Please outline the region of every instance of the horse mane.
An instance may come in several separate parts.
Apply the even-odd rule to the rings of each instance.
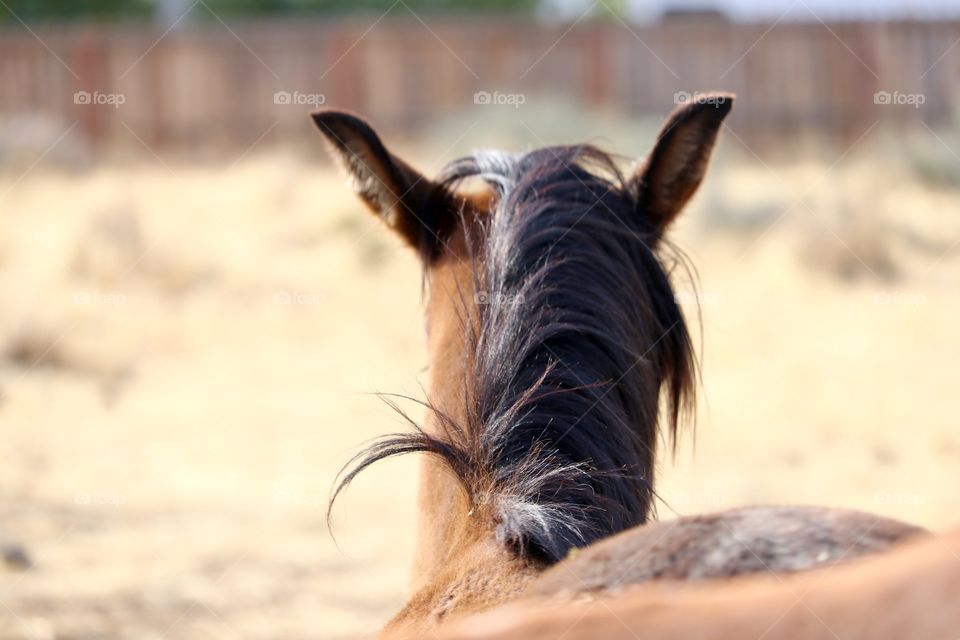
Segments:
[[[452,189],[467,178],[480,178],[498,194],[496,210],[482,220],[481,255],[473,259],[477,304],[459,301],[472,362],[464,385],[468,424],[461,424],[425,403],[438,417],[443,437],[427,434],[408,418],[413,431],[380,438],[347,464],[330,502],[366,467],[380,459],[410,452],[429,452],[444,460],[462,484],[473,509],[494,522],[497,540],[523,556],[555,563],[571,550],[644,522],[652,515],[654,456],[663,430],[674,440],[681,414],[692,409],[697,367],[688,329],[670,283],[670,272],[678,265],[689,270],[686,261],[645,216],[636,187],[620,174],[612,157],[592,146],[549,147],[521,155],[482,151],[449,164],[441,175],[443,188]]]

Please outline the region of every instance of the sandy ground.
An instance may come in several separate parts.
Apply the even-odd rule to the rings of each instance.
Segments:
[[[0,175],[0,533],[10,558],[0,570],[0,638],[353,638],[375,631],[403,602],[413,539],[414,460],[384,462],[363,475],[337,505],[333,542],[323,515],[335,472],[365,440],[403,425],[370,391],[419,393],[423,366],[418,269],[413,258],[361,211],[335,174],[280,155],[251,157],[232,168],[165,167],[146,162],[70,175],[48,170]],[[897,171],[854,158],[828,172],[828,162],[769,167],[738,162],[719,167],[675,234],[700,271],[703,324],[703,387],[696,436],[685,432],[675,460],[661,464],[659,513],[665,518],[751,503],[816,503],[864,508],[937,528],[960,523],[960,432],[954,406],[960,350],[960,194],[926,186]],[[31,567],[16,558],[17,548],[27,554]]]

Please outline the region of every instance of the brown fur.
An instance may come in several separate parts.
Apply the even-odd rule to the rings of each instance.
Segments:
[[[818,507],[751,506],[645,525],[619,534],[577,552],[548,570],[533,583],[527,593],[536,596],[607,591],[654,580],[693,580],[723,578],[767,571],[789,573],[850,560],[887,549],[894,544],[926,532],[918,527],[859,511]]]
[[[481,638],[488,640],[661,640],[738,640],[762,638],[766,640],[955,640],[960,626],[960,530],[944,536],[925,536],[881,555],[840,566],[783,577],[764,574],[721,582],[667,582],[641,586],[597,598],[525,600],[438,630],[434,637],[440,640],[465,640]]]
[[[541,564],[517,557],[493,541],[492,531],[476,513],[470,513],[470,506],[461,488],[442,461],[433,456],[425,456],[421,462],[421,478],[418,496],[418,540],[414,563],[413,597],[388,625],[387,631],[436,625],[455,612],[483,610],[517,596],[543,568]],[[430,275],[430,291],[425,311],[430,323],[427,343],[430,377],[428,393],[436,410],[427,413],[424,429],[427,433],[443,434],[443,427],[437,417],[442,414],[462,423],[466,421],[465,397],[456,386],[446,382],[463,380],[470,365],[469,355],[464,353],[465,327],[456,313],[445,312],[450,300],[473,299],[474,287],[465,235],[456,233],[447,244],[446,251],[436,259]],[[484,196],[475,196],[482,203]]]

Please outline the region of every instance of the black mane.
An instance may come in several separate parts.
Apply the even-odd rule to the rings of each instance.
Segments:
[[[696,367],[690,337],[660,253],[667,245],[642,210],[635,185],[623,179],[610,156],[590,146],[544,148],[522,155],[478,153],[450,164],[442,174],[446,189],[467,178],[480,178],[497,190],[498,205],[483,227],[482,254],[474,260],[477,293],[476,318],[464,318],[466,325],[480,327],[471,336],[474,366],[466,381],[468,424],[457,424],[446,416],[439,416],[447,435],[440,439],[420,431],[383,438],[357,457],[333,497],[366,466],[385,457],[413,451],[429,451],[445,459],[463,484],[473,504],[494,519],[498,538],[521,554],[552,562],[562,558],[572,549],[646,521],[652,512],[654,463],[661,425],[674,437],[681,412],[692,405]],[[474,305],[462,305],[466,316]]]

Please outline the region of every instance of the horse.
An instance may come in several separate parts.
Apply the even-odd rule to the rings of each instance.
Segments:
[[[320,110],[312,118],[362,201],[419,256],[423,269],[429,377],[423,424],[405,414],[411,431],[382,437],[347,464],[329,503],[367,466],[390,456],[422,452],[418,501],[418,533],[410,600],[385,628],[385,633],[419,632],[458,616],[488,609],[524,594],[578,590],[581,574],[595,591],[656,577],[720,577],[764,569],[789,572],[870,553],[918,533],[920,529],[859,512],[761,507],[718,515],[711,528],[726,527],[728,540],[720,545],[705,520],[679,519],[664,539],[676,542],[652,555],[642,552],[653,540],[654,463],[660,438],[676,439],[679,422],[692,413],[697,366],[688,328],[670,280],[689,263],[664,235],[702,181],[723,121],[735,97],[717,92],[680,106],[667,118],[648,156],[629,172],[622,172],[613,156],[591,145],[550,146],[521,154],[485,150],[451,162],[432,180],[389,151],[367,121],[344,111]],[[764,544],[757,562],[738,540]]]
[[[741,640],[748,637],[769,640],[954,640],[960,627],[960,529],[937,536],[924,536],[873,557],[793,575],[754,574],[722,582],[669,581],[629,587],[617,592],[589,598],[529,598],[440,627],[434,637],[438,640],[550,640],[593,640],[600,637],[606,640]]]

